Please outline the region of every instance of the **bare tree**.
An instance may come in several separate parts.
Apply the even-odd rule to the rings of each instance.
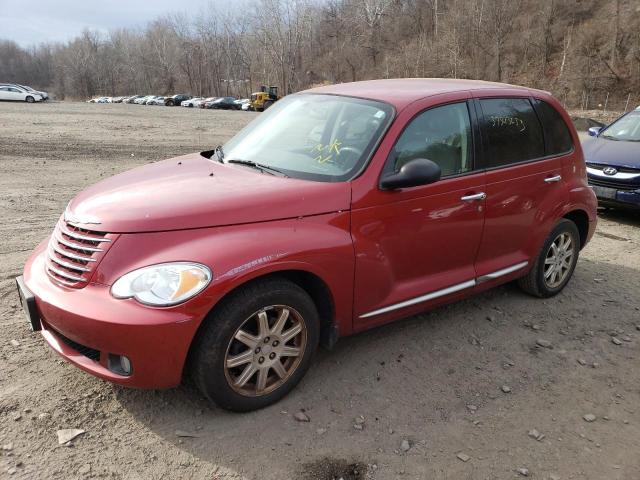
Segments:
[[[558,93],[568,104],[586,105],[610,92],[609,102],[625,103],[628,92],[640,89],[640,21],[634,2],[609,0],[246,0],[246,8],[233,10],[211,6],[188,16],[180,13],[155,19],[141,29],[116,29],[107,35],[86,31],[69,42],[23,48],[10,41],[0,41],[0,81],[12,81],[52,89],[59,97],[82,97],[96,94],[163,93],[183,92],[200,95],[248,95],[262,84],[278,85],[285,94],[316,84],[385,77],[428,76],[490,79],[534,86]],[[259,14],[247,15],[248,10]]]

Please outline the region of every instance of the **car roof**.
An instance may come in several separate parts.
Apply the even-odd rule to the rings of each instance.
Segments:
[[[504,83],[464,79],[430,78],[405,78],[403,79],[386,79],[361,81],[323,86],[310,89],[300,93],[311,93],[343,95],[387,102],[398,108],[402,108],[415,101],[432,95],[462,91],[499,89],[520,90],[528,94],[534,90],[525,87],[512,85]]]
[[[25,90],[25,86],[24,88],[22,85],[11,83],[0,83],[0,86],[15,87],[20,89]]]

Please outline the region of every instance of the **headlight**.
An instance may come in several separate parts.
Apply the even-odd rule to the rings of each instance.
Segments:
[[[180,262],[174,262],[154,265],[138,269],[128,273],[119,278],[111,287],[111,294],[118,299],[134,298],[141,303],[153,306],[170,306],[186,301],[202,291],[210,283],[212,276],[211,270],[206,266],[198,263]]]

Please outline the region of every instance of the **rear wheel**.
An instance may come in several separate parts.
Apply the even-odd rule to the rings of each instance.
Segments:
[[[263,107],[263,111],[266,110],[273,105],[274,102],[271,100],[267,100],[266,102],[265,100]]]
[[[166,104],[164,105],[169,106],[174,106],[174,101],[172,100],[167,100]]]
[[[192,354],[192,372],[195,382],[206,396],[223,408],[235,411],[248,411],[258,409],[276,402],[294,388],[308,369],[319,340],[319,320],[317,310],[312,300],[306,292],[295,284],[283,279],[270,279],[246,286],[235,292],[214,309],[199,332]]]
[[[26,100],[27,103],[34,103],[35,101],[34,97],[30,96],[27,96],[25,100]]]
[[[519,286],[527,293],[541,298],[554,296],[564,288],[572,276],[577,262],[580,248],[580,238],[578,229],[572,221],[563,218],[552,231],[545,242],[535,263],[527,275],[519,280]]]

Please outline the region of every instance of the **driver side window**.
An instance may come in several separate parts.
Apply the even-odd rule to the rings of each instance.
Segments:
[[[443,177],[460,174],[472,170],[472,141],[470,119],[466,102],[432,108],[421,113],[412,120],[398,139],[391,154],[394,169],[397,173],[404,164],[413,159],[420,158],[431,160],[440,166]]]

